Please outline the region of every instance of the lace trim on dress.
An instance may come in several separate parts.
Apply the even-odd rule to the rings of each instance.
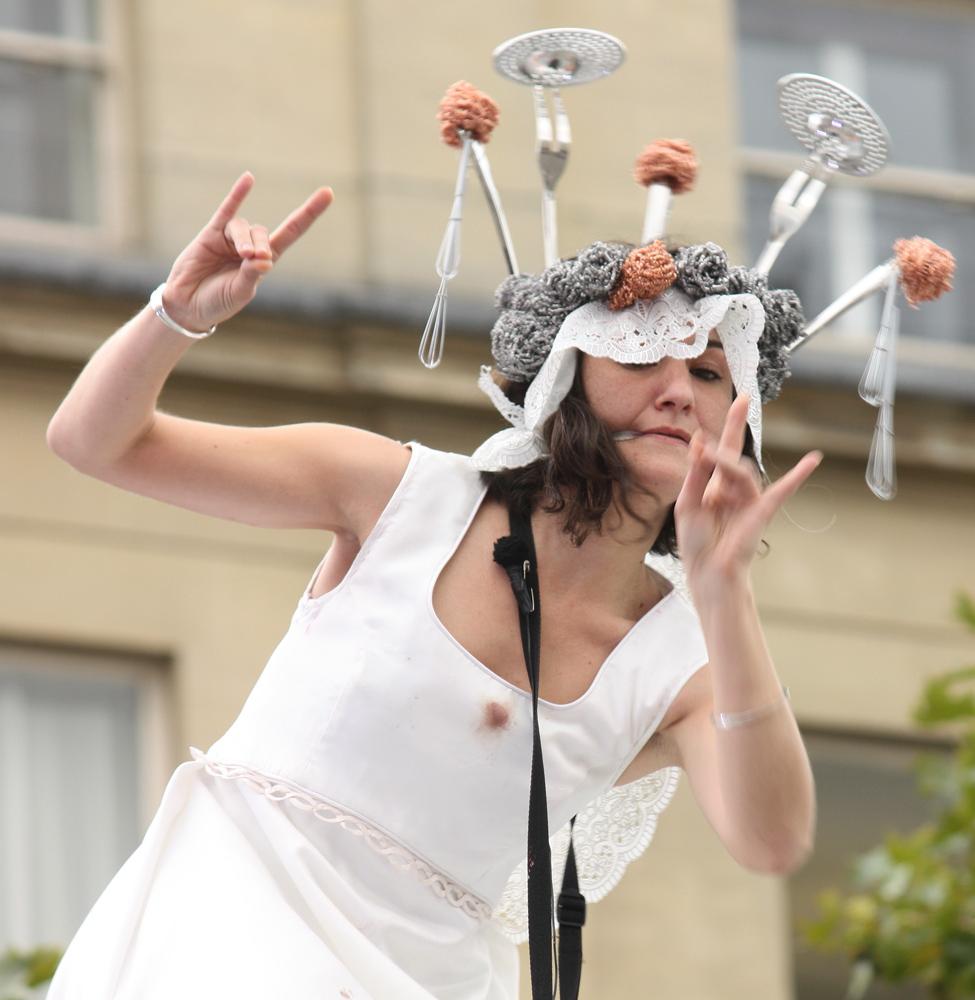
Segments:
[[[229,764],[213,760],[196,747],[189,747],[193,760],[202,760],[206,771],[215,777],[240,781],[274,801],[285,801],[327,823],[339,824],[343,830],[365,839],[366,843],[401,871],[412,871],[438,896],[475,919],[484,920],[491,917],[491,908],[488,903],[431,866],[403,845],[360,817],[348,814],[324,798],[279,779],[274,779],[245,766]]]
[[[573,837],[579,888],[588,903],[599,901],[619,883],[628,865],[642,854],[652,840],[659,816],[672,799],[678,785],[680,768],[667,767],[628,784],[608,790],[577,814]],[[528,939],[527,861],[522,861],[511,875],[493,915],[503,934],[516,945]],[[556,899],[560,891],[570,836],[570,826],[567,822],[550,840],[552,855],[553,891]]]

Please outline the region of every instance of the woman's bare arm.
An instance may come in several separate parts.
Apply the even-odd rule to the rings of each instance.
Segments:
[[[410,452],[398,442],[357,428],[311,423],[265,428],[233,427],[180,418],[157,410],[157,400],[169,374],[194,341],[166,327],[148,305],[105,342],[90,359],[50,422],[47,433],[48,447],[79,471],[131,491],[206,514],[260,526],[320,528],[354,534],[392,491],[404,472]],[[252,225],[236,214],[254,181],[247,173],[239,179],[206,226],[176,260],[165,285],[164,304],[169,315],[188,330],[202,331],[231,317],[253,299],[260,281],[272,268],[282,253],[309,228],[332,200],[331,189],[319,189],[271,234],[262,226]]]
[[[156,403],[167,378],[179,360],[195,342],[165,327],[149,306],[145,307],[112,335],[91,357],[49,423],[47,431],[47,444],[57,455],[83,471],[87,467],[105,467],[122,456],[153,426]]]
[[[362,540],[401,479],[409,460],[409,449],[395,440],[358,428],[326,423],[304,423],[272,427],[229,426],[188,419],[157,411],[151,428],[121,456],[101,465],[80,465],[80,471],[128,491],[200,513],[258,527],[325,529]]]

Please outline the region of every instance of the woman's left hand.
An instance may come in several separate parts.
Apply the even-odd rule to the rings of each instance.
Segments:
[[[711,582],[718,585],[743,579],[756,553],[765,529],[784,502],[796,492],[818,466],[823,457],[821,452],[811,451],[775,483],[763,488],[753,461],[743,456],[749,397],[743,393],[734,400],[728,412],[720,439],[716,444],[699,429],[690,441],[690,468],[675,505],[675,521],[679,553],[692,590]]]

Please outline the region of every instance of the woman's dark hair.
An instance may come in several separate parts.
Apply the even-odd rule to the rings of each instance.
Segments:
[[[579,363],[571,388],[557,410],[540,428],[550,454],[524,467],[480,474],[488,497],[529,513],[538,507],[547,513],[566,513],[563,531],[570,535],[573,545],[580,547],[592,530],[601,535],[604,516],[611,506],[623,510],[648,529],[651,523],[632,509],[630,497],[634,492],[653,496],[652,491],[640,486],[631,476],[610,432],[589,407],[582,384],[582,367]],[[649,552],[656,554],[678,556],[673,503]],[[523,404],[527,384],[513,382],[499,375],[502,389],[515,403]],[[744,454],[754,460],[754,450],[750,429],[746,427]]]

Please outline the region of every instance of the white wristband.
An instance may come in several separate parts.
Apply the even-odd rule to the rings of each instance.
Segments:
[[[789,689],[782,685],[783,698],[771,704],[759,708],[736,713],[716,713],[712,712],[711,716],[714,726],[719,729],[731,729],[751,723],[774,712],[787,703],[790,699]]]
[[[165,311],[162,298],[165,287],[165,281],[152,292],[148,303],[159,319],[173,331],[193,339],[201,339],[211,336],[216,330],[216,325],[211,326],[207,331],[198,333],[187,330],[174,321]]]

